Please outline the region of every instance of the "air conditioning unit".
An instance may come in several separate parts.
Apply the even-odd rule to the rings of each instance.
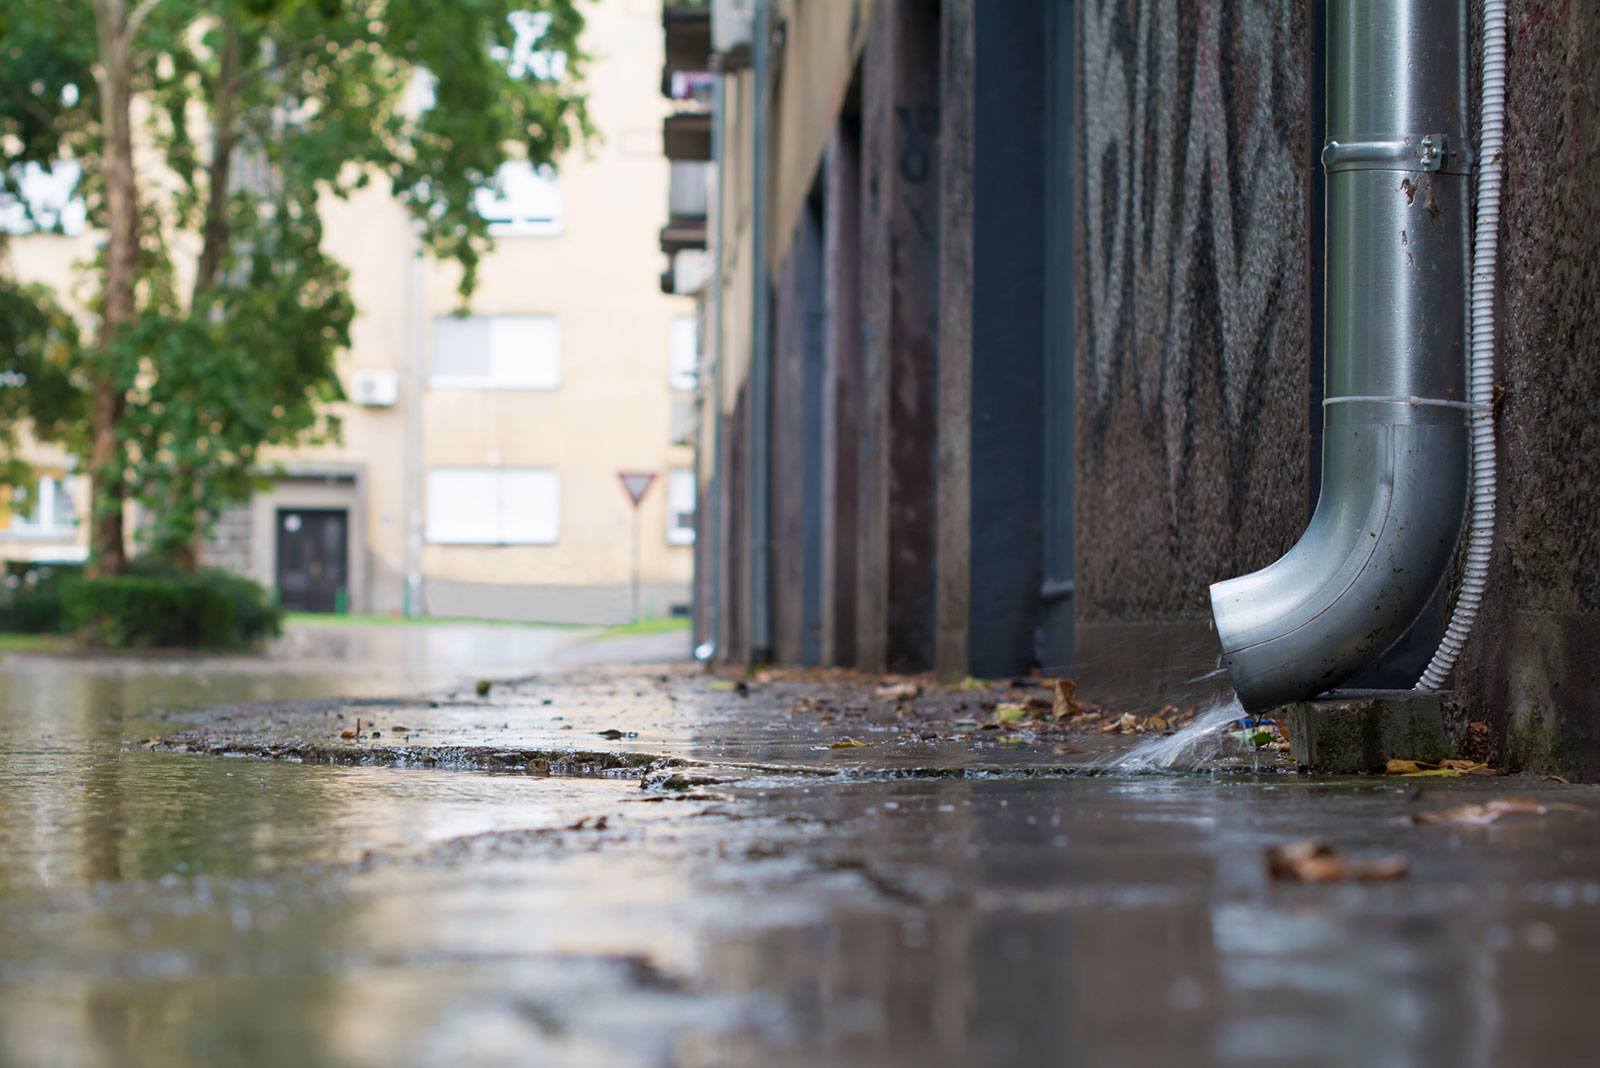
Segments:
[[[736,69],[748,65],[754,30],[754,0],[711,0],[711,40],[713,53],[721,57],[722,70]]]
[[[349,399],[354,403],[366,407],[390,407],[396,404],[398,397],[398,376],[396,372],[383,370],[354,371],[350,377]]]

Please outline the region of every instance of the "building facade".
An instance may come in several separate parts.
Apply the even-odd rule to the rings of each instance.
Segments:
[[[700,295],[709,330],[698,470],[702,491],[697,624],[705,652],[736,662],[769,660],[996,676],[1031,669],[1071,674],[1099,699],[1127,704],[1195,698],[1219,665],[1207,587],[1273,562],[1301,535],[1318,495],[1322,400],[1324,4],[1301,0],[1232,4],[1170,0],[850,0],[714,0],[701,10],[713,40],[705,50],[668,17],[668,61],[714,72],[711,280]],[[1508,765],[1600,779],[1600,684],[1579,650],[1600,633],[1587,552],[1600,506],[1591,420],[1600,374],[1580,358],[1585,313],[1600,302],[1600,252],[1579,238],[1595,187],[1584,180],[1600,80],[1588,56],[1600,35],[1600,12],[1584,5],[1513,0],[1499,366],[1502,496],[1491,594],[1455,680],[1456,727],[1482,722]],[[1360,683],[1410,687],[1439,637],[1453,590],[1448,589]],[[726,31],[748,12],[742,41]]]
[[[635,532],[641,616],[688,611],[695,503],[690,430],[699,333],[692,300],[660,292],[654,235],[655,205],[667,198],[671,170],[662,156],[662,120],[669,107],[656,90],[663,48],[658,11],[649,5],[613,2],[586,6],[589,110],[599,137],[563,158],[557,175],[508,164],[496,194],[481,198],[497,243],[479,266],[479,285],[463,307],[456,268],[420,256],[403,208],[378,187],[324,206],[327,248],[347,267],[358,316],[339,370],[349,402],[341,406],[342,440],[273,455],[273,486],[219,521],[206,561],[252,574],[297,608],[611,624],[632,618]],[[62,484],[48,482],[41,512],[0,530],[0,552],[11,559],[83,556],[84,535],[61,510]],[[75,264],[92,255],[96,235],[17,237],[11,243],[12,270],[69,292]],[[64,457],[44,457],[41,473],[64,481],[79,512],[87,503],[86,485],[71,476]],[[620,475],[651,476],[637,511]]]

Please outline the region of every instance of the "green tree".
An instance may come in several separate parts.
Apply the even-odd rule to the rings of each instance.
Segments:
[[[93,327],[81,338],[50,295],[0,282],[0,299],[30,310],[0,342],[0,359],[26,383],[0,393],[0,419],[31,418],[35,433],[65,440],[79,453],[93,481],[92,563],[103,574],[125,567],[124,503],[131,496],[145,505],[152,545],[184,564],[218,512],[252,492],[264,447],[317,441],[338,432],[327,406],[341,396],[334,365],[355,316],[344,268],[323,251],[320,205],[381,179],[408,209],[429,254],[461,264],[463,294],[470,293],[490,234],[474,202],[509,159],[548,164],[590,133],[581,90],[583,19],[575,0],[5,0],[0,6],[0,193],[19,199],[29,169],[77,163],[90,223],[105,238],[91,267]]]

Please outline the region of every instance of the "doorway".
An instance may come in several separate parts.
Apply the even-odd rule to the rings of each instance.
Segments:
[[[278,508],[276,516],[276,583],[282,606],[289,610],[322,613],[344,612],[348,607],[348,512],[344,509],[308,509]]]

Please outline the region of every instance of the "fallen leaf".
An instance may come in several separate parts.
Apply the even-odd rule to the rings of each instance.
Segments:
[[[998,705],[995,711],[995,721],[1000,724],[1011,724],[1023,719],[1027,713],[1027,708],[1024,704],[1006,703]]]
[[[1137,730],[1137,717],[1132,713],[1124,713],[1121,717],[1104,723],[1100,728],[1100,733],[1111,733],[1118,732],[1126,734],[1133,733]]]
[[[711,682],[710,688],[715,691],[729,692],[735,690],[735,684],[732,680],[724,679],[716,679]]]
[[[623,738],[626,736],[625,732],[614,728],[600,731],[598,735],[611,741]]]
[[[1349,859],[1321,839],[1307,839],[1287,844],[1271,846],[1266,851],[1266,863],[1270,877],[1276,880],[1310,883],[1325,883],[1345,881],[1384,881],[1402,878],[1409,871],[1409,862],[1402,856],[1394,855],[1370,859]]]
[[[871,744],[865,741],[849,737],[830,743],[830,748],[835,749],[845,749],[866,747]]]
[[[1062,720],[1084,713],[1084,705],[1075,699],[1076,685],[1072,678],[1059,678],[1054,681],[1052,699],[1052,714],[1055,719]]]
[[[1548,781],[1552,781],[1567,785],[1571,784],[1569,780],[1555,773],[1548,773],[1543,777]]]
[[[478,696],[482,697],[488,695],[492,688],[492,684],[489,680],[481,679],[475,683],[475,691]]]
[[[1390,759],[1386,765],[1386,774],[1412,777],[1452,777],[1475,774],[1494,774],[1486,763],[1456,758],[1452,758],[1435,763],[1422,761],[1401,759]]]
[[[951,688],[958,691],[967,691],[988,689],[991,684],[986,681],[972,676],[968,676],[954,684]]]
[[[1158,713],[1146,717],[1142,724],[1147,731],[1159,731],[1163,732],[1170,729],[1170,723],[1162,716]]]
[[[921,692],[920,686],[914,683],[906,682],[880,686],[875,689],[874,693],[876,697],[882,700],[893,701],[910,700],[916,698]]]
[[[1495,822],[1503,816],[1515,814],[1546,815],[1550,808],[1529,798],[1510,797],[1497,799],[1481,803],[1465,803],[1448,809],[1413,814],[1412,821],[1417,824],[1427,825],[1440,824],[1478,826]]]
[[[357,717],[354,728],[346,728],[340,731],[340,735],[341,739],[359,739],[362,732],[362,720]]]

